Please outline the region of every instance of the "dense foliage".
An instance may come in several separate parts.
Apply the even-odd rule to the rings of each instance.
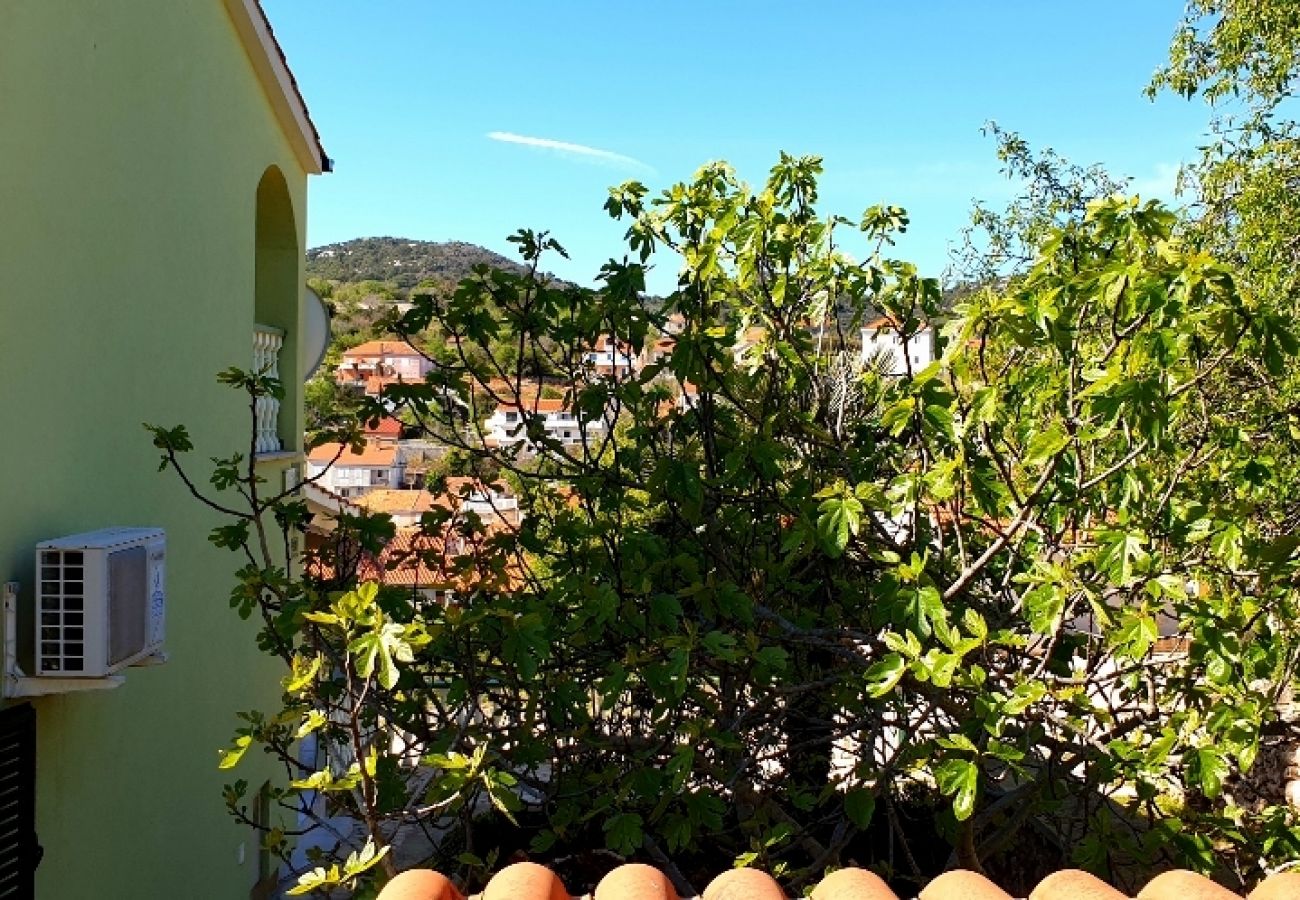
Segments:
[[[1238,802],[1231,784],[1253,761],[1265,736],[1295,729],[1277,716],[1300,663],[1294,396],[1295,207],[1293,126],[1277,122],[1294,76],[1298,25],[1288,3],[1196,2],[1154,87],[1242,98],[1247,119],[1186,174],[1195,201],[1187,217],[1123,195],[1101,169],[1075,169],[999,131],[1002,159],[1031,189],[1006,211],[978,210],[959,305],[946,310],[938,283],[887,253],[907,214],[881,206],[852,221],[817,209],[818,159],[784,156],[757,190],[717,163],[654,197],[636,182],[612,190],[606,210],[628,224],[626,255],[602,268],[597,291],[558,283],[540,274],[559,243],[529,231],[515,235],[523,266],[471,272],[455,286],[423,292],[389,325],[429,349],[433,373],[319,422],[326,437],[355,438],[359,422],[393,409],[429,436],[457,448],[456,469],[508,479],[527,513],[516,527],[440,511],[426,515],[415,554],[456,588],[456,603],[435,603],[418,591],[357,583],[394,532],[386,517],[341,517],[301,574],[286,564],[290,536],[308,525],[308,507],[292,493],[268,495],[250,458],[219,459],[205,498],[232,517],[212,538],[246,560],[231,603],[262,621],[261,645],[287,665],[283,709],[250,714],[223,766],[260,747],[285,765],[284,807],[320,820],[313,795],[364,825],[366,847],[306,875],[301,890],[326,889],[393,865],[383,852],[399,831],[426,830],[441,859],[471,879],[495,861],[475,825],[489,814],[517,823],[537,855],[591,845],[656,861],[687,889],[700,848],[776,870],[794,889],[848,861],[874,866],[904,885],[946,866],[1006,867],[1026,844],[1043,868],[1080,864],[1121,884],[1174,861],[1242,885],[1300,852],[1294,812]],[[535,419],[524,426],[533,453],[485,442],[483,420],[502,400],[527,408],[542,394],[541,372],[565,386],[570,409],[608,425],[577,446],[549,440]],[[892,378],[860,360],[854,327],[874,310],[887,313],[905,339],[930,324],[942,332],[937,363]],[[669,331],[673,314],[683,322],[666,356],[634,374],[599,378],[582,360],[595,338],[613,334],[639,352]],[[644,266],[680,259],[678,289],[661,304],[644,299]],[[164,463],[187,473],[185,429],[153,429]],[[280,388],[261,374],[230,371],[224,379],[256,398]],[[304,768],[299,743],[312,734],[330,753]],[[236,782],[226,796],[234,815],[247,817],[246,786]]]
[[[440,362],[425,384],[392,386],[387,394],[436,436],[511,472],[529,512],[520,527],[483,532],[467,521],[460,563],[479,587],[453,606],[424,603],[413,592],[345,589],[348,552],[383,539],[383,520],[344,521],[328,579],[291,580],[275,563],[250,564],[237,600],[266,619],[263,642],[293,668],[285,715],[255,719],[245,735],[292,764],[294,740],[313,730],[366,763],[296,777],[297,787],[333,790],[383,844],[394,822],[436,817],[477,790],[541,816],[535,851],[598,832],[613,850],[666,858],[702,844],[781,867],[796,884],[850,858],[924,878],[897,808],[920,797],[945,798],[937,824],[961,864],[977,868],[1031,832],[1052,834],[1063,859],[1114,873],[1173,859],[1205,869],[1226,858],[1248,879],[1260,862],[1297,851],[1292,823],[1280,810],[1244,811],[1222,792],[1230,771],[1249,764],[1295,664],[1294,538],[1277,536],[1253,510],[1268,503],[1274,477],[1252,440],[1249,403],[1216,392],[1220,372],[1252,362],[1253,348],[1293,348],[1277,320],[1255,317],[1224,267],[1173,238],[1174,216],[1155,205],[1111,198],[1048,234],[1032,269],[1010,287],[972,294],[945,325],[941,361],[896,379],[857,365],[833,329],[815,341],[808,324],[837,321],[839,309],[886,308],[907,334],[935,314],[938,284],[873,251],[859,264],[840,250],[847,221],[816,213],[816,159],[784,157],[763,189],[753,192],[716,164],[650,202],[636,183],[615,190],[608,208],[628,220],[633,262],[607,264],[599,292],[557,287],[531,275],[554,242],[523,232],[517,238],[530,272],[476,275],[449,297],[421,297],[399,326],[414,333],[434,322],[461,352]],[[618,424],[605,438],[573,449],[531,432],[540,463],[478,442],[480,394],[525,389],[520,360],[543,353],[574,379],[574,407]],[[640,347],[677,311],[687,322],[668,358],[625,380],[597,379],[576,361],[595,334],[614,333]],[[255,501],[253,510],[214,539],[253,557],[271,518],[300,525],[304,513],[293,500]],[[666,246],[685,259],[678,290],[658,312],[640,301],[642,262]],[[857,227],[879,252],[903,221],[898,209],[873,208]],[[895,854],[871,857],[853,837],[877,819],[894,834]],[[426,798],[406,794],[411,754],[442,773]],[[507,326],[525,342],[508,369],[489,350]],[[173,462],[184,435],[160,430],[156,438]],[[668,404],[687,382],[700,387],[694,401]],[[432,537],[448,526],[437,515],[425,523]]]

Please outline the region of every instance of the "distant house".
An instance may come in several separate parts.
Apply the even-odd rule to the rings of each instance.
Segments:
[[[670,333],[658,338],[646,347],[643,356],[646,365],[653,365],[671,356],[676,344],[676,337]]]
[[[447,479],[445,492],[436,494],[426,490],[375,489],[360,497],[355,503],[372,513],[388,514],[397,526],[402,527],[418,525],[423,515],[436,509],[448,510],[460,515],[472,512],[483,523],[499,522],[516,526],[520,521],[518,500],[504,483],[488,485],[470,477],[452,477]]]
[[[929,366],[936,358],[933,329],[927,324],[905,342],[899,332],[899,324],[887,317],[879,317],[861,329],[862,347],[861,351],[864,364],[870,365],[877,360],[881,365],[882,374],[897,376],[918,372]]]
[[[433,364],[426,356],[405,341],[393,340],[376,340],[367,342],[345,351],[341,361],[335,372],[336,382],[340,385],[359,388],[372,396],[379,394],[386,385],[400,381],[419,382],[432,368]]]
[[[369,513],[389,515],[396,526],[413,526],[419,523],[421,516],[443,505],[440,498],[425,490],[376,488],[358,497],[355,502]]]
[[[345,499],[356,499],[373,490],[383,488],[401,488],[404,465],[399,447],[389,442],[370,442],[365,445],[360,453],[353,452],[351,448],[335,443],[327,443],[313,449],[307,458],[307,477],[315,479],[319,486]]]
[[[585,353],[583,359],[586,366],[597,375],[609,377],[624,377],[634,374],[641,367],[638,358],[630,343],[617,339],[610,335],[601,335]]]
[[[511,525],[518,525],[520,521],[520,509],[518,499],[505,483],[499,482],[487,484],[477,479],[465,477],[453,477],[447,479],[446,497],[456,502],[458,510],[462,513],[472,512],[486,523],[498,521]]]
[[[694,408],[698,405],[700,391],[697,385],[689,381],[684,381],[681,385],[681,393],[677,401],[678,407],[683,413]]]
[[[485,421],[486,438],[497,446],[505,446],[527,441],[527,423],[530,418],[538,417],[546,436],[565,445],[577,445],[598,440],[604,435],[606,424],[603,420],[583,421],[570,409],[567,401],[560,399],[539,398],[521,403],[500,403],[494,414]]]

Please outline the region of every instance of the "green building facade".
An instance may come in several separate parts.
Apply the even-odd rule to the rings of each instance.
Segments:
[[[252,424],[242,398],[214,380],[219,369],[252,366],[255,325],[284,332],[278,362],[287,393],[274,424],[282,446],[258,463],[273,486],[299,465],[302,427],[300,346],[307,176],[329,168],[313,126],[256,0],[6,0],[0,4],[0,417],[0,582],[18,582],[19,660],[31,661],[35,545],[45,539],[113,526],[160,527],[167,532],[166,664],[125,670],[121,687],[0,701],[5,708],[30,701],[36,712],[35,828],[45,854],[35,874],[35,895],[43,900],[248,897],[267,872],[252,829],[236,824],[223,808],[218,755],[238,726],[235,711],[275,704],[280,668],[255,651],[252,623],[240,621],[227,602],[238,560],[206,541],[218,518],[191,498],[174,475],[161,473],[143,422],[187,425],[196,444],[195,463],[247,447]],[[274,775],[268,760],[249,758],[237,774],[255,786]]]

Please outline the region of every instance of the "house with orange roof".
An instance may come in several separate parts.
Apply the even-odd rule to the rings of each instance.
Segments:
[[[335,373],[336,382],[340,385],[360,388],[373,397],[389,384],[403,381],[410,382],[420,381],[433,367],[432,361],[408,342],[396,339],[369,341],[345,351]]]
[[[584,364],[597,375],[608,377],[624,377],[635,374],[641,367],[641,361],[630,343],[616,338],[611,335],[601,335],[586,351],[583,358]]]
[[[362,553],[354,557],[353,567],[347,574],[336,572],[331,561],[351,557],[346,553],[338,553],[328,547],[328,540],[309,547],[305,561],[305,570],[309,577],[329,581],[342,575],[348,583],[371,581],[390,587],[405,588],[431,602],[452,603],[476,591],[517,592],[525,585],[526,571],[522,559],[516,556],[505,556],[488,542],[506,526],[496,523],[476,531],[467,531],[456,522],[448,522],[440,528],[400,527],[378,554]]]
[[[382,488],[395,489],[402,487],[404,462],[400,448],[394,442],[367,442],[359,453],[348,446],[337,443],[322,444],[310,451],[307,460],[307,477],[326,490],[346,499],[356,499],[373,490]]]
[[[422,515],[444,506],[443,498],[424,490],[381,488],[376,488],[356,498],[356,504],[371,514],[387,514],[397,526],[413,526],[418,524]]]
[[[497,482],[490,485],[471,477],[451,477],[446,479],[445,491],[438,493],[423,489],[417,490],[377,488],[358,498],[355,502],[370,513],[382,513],[391,517],[395,525],[401,527],[416,526],[424,514],[439,509],[452,511],[462,518],[468,513],[472,513],[483,523],[500,523],[518,525],[520,518],[518,499],[503,482]]]
[[[676,337],[671,334],[666,334],[659,337],[652,343],[647,346],[643,355],[644,365],[651,365],[659,362],[671,356],[676,344]]]
[[[929,366],[936,359],[934,330],[929,324],[923,325],[918,332],[905,340],[900,333],[899,323],[889,317],[881,316],[867,323],[861,330],[861,358],[865,365],[879,364],[881,374],[896,376],[917,373]]]
[[[527,424],[530,419],[538,419],[546,437],[568,446],[599,441],[607,432],[607,423],[602,419],[583,421],[571,410],[570,401],[564,399],[538,398],[519,402],[500,403],[491,417],[484,422],[485,438],[496,446],[506,446],[527,441]]]

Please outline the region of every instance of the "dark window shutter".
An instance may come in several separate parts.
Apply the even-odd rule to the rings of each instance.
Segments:
[[[36,837],[35,817],[36,715],[32,704],[24,704],[0,710],[0,900],[32,900],[35,894],[34,875],[42,853]]]

